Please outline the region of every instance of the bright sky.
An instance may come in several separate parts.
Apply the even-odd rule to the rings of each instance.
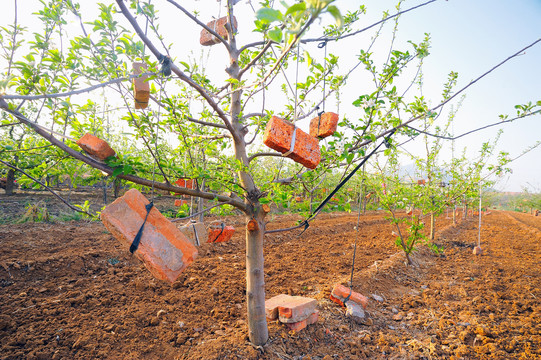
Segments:
[[[512,2],[500,0],[440,0],[422,8],[403,15],[399,24],[398,38],[395,43],[399,49],[412,49],[407,44],[407,39],[419,43],[426,32],[431,34],[432,41],[431,54],[425,61],[423,94],[430,100],[432,105],[437,105],[446,76],[451,70],[459,72],[458,90],[498,63],[541,37],[541,0],[516,0]],[[541,58],[541,42],[524,54],[510,61],[467,90],[465,100],[457,115],[453,130],[457,134],[498,121],[499,114],[515,114],[514,105],[541,100],[541,73],[539,69]],[[166,35],[166,42],[174,42],[175,55],[180,61],[191,54],[198,58],[201,50],[198,40],[199,29],[192,27],[188,18],[166,3],[161,15],[160,27]],[[541,119],[539,115],[501,126],[504,131],[497,149],[509,152],[512,159],[525,149],[541,139]],[[521,191],[522,187],[529,185],[541,192],[541,148],[537,148],[512,164],[513,174],[500,180],[497,187],[509,191]],[[340,71],[346,72],[355,62],[360,49],[367,46],[374,31],[367,31],[338,46],[330,43],[328,51],[341,56]],[[362,17],[359,27],[368,25],[381,18],[382,11],[387,8],[391,14],[395,12],[395,1],[370,0],[362,2],[357,0],[336,0],[335,4],[345,14],[347,10],[354,10],[363,2],[367,7],[368,15]],[[367,92],[362,79],[353,76],[350,81],[351,86],[341,94],[340,113],[354,120],[359,109],[349,106],[359,95]],[[253,27],[253,12],[248,2],[242,0],[235,6],[240,32],[238,43],[243,44],[254,40],[253,34],[241,30]],[[457,141],[455,145],[459,153],[465,146],[470,157],[475,157],[482,143],[495,137],[496,131],[495,129],[478,132]],[[219,10],[219,3],[209,0],[191,1],[178,1],[189,9],[197,9],[200,13],[199,17],[205,22],[218,15],[225,16],[225,9]],[[225,62],[219,62],[224,52],[223,47],[216,46],[203,49],[210,52],[207,64],[210,74],[219,77],[224,77]],[[37,9],[29,5],[38,2],[33,0],[19,1],[19,22],[29,26],[29,14]],[[13,21],[13,1],[4,0],[0,20],[2,27]],[[375,46],[374,51],[386,51],[392,23],[384,27],[384,34]],[[409,151],[416,153],[422,150],[418,143],[408,146]],[[323,52],[313,46],[310,50],[315,57],[323,57]],[[403,9],[423,3],[416,1],[404,1]],[[94,16],[90,10],[84,10],[84,21],[90,21]],[[450,156],[448,149],[443,152],[441,160],[446,162]],[[90,7],[94,2],[84,1],[84,7]],[[331,18],[323,18],[323,23],[331,23]],[[162,1],[153,0],[154,4],[161,6]],[[333,105],[331,100],[327,106],[328,112]]]

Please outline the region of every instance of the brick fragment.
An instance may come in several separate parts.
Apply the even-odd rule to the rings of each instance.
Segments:
[[[473,254],[476,255],[482,255],[483,251],[481,247],[479,246],[475,246],[473,250]]]
[[[314,299],[305,297],[297,296],[292,296],[287,302],[283,304],[278,307],[278,313],[280,322],[285,323],[293,323],[305,320],[316,310],[317,301]]]
[[[133,79],[134,88],[135,109],[145,109],[148,105],[149,100],[150,90],[149,82],[145,80],[149,77],[145,75],[141,76],[135,77]],[[133,62],[133,74],[138,75],[147,71],[147,64],[142,62]]]
[[[208,233],[206,228],[204,224],[200,222],[193,222],[179,227],[179,229],[188,239],[193,245],[199,246],[204,240],[208,238]]]
[[[109,157],[116,155],[115,151],[111,148],[107,142],[89,133],[87,133],[77,141],[77,145],[81,147],[85,152],[92,156],[101,160],[104,160]]]
[[[330,112],[326,112],[321,115],[321,120],[319,116],[313,118],[310,122],[310,128],[309,132],[311,136],[318,138],[325,138],[332,135],[337,129],[338,118],[338,114]]]
[[[293,323],[286,323],[286,327],[290,330],[297,331],[297,332],[302,330],[308,326],[313,324],[317,322],[319,316],[319,312],[317,309],[315,312],[311,314],[308,318],[299,322]]]
[[[141,260],[155,278],[173,283],[180,274],[198,255],[197,250],[175,225],[165,218],[154,206],[148,216],[139,246],[134,255]],[[130,189],[122,196],[106,207],[100,215],[101,220],[114,237],[127,247],[131,245],[144,220],[146,213],[146,206],[149,202],[137,189]]]
[[[263,141],[265,145],[283,154],[290,151],[292,138],[295,127],[292,123],[279,117],[273,116],[267,125],[264,135]],[[308,168],[313,169],[317,167],[321,158],[320,150],[318,140],[301,130],[297,128],[295,138],[294,151],[290,154],[286,156]]]
[[[335,284],[332,292],[331,293],[330,297],[332,301],[336,302],[342,306],[344,306],[343,302],[348,296],[350,292],[349,288],[340,284]],[[351,296],[348,301],[352,301],[360,305],[364,308],[366,308],[368,304],[368,298],[361,294],[354,291],[352,291]]]
[[[183,205],[188,203],[188,201],[186,200],[179,199],[175,199],[174,204],[175,206],[179,207]]]
[[[220,242],[225,242],[230,240],[233,235],[236,229],[232,226],[224,226],[223,231],[221,225],[211,225],[208,232],[208,238],[207,242],[209,243]]]
[[[219,35],[226,40],[228,40],[228,32],[226,26],[229,22],[229,18],[230,17],[226,16],[207,23],[207,26],[213,30]],[[205,29],[202,29],[200,36],[200,44],[204,46],[210,46],[216,44],[220,42],[220,40]],[[236,32],[238,26],[237,21],[235,17],[232,18],[233,26],[233,32]]]

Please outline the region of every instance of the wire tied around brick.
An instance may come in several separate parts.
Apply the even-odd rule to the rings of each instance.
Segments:
[[[291,140],[290,149],[290,150],[285,153],[282,154],[283,157],[287,157],[288,156],[292,153],[293,153],[295,145],[296,138],[296,134],[297,128],[294,124],[294,129]]]
[[[142,236],[145,224],[146,224],[148,216],[153,206],[154,206],[153,202],[152,200],[149,204],[145,205],[146,213],[145,218],[134,239],[131,245],[130,246],[129,250],[132,254],[138,249]]]

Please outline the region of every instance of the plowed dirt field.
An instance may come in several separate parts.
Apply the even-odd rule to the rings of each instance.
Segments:
[[[322,214],[300,238],[296,232],[267,235],[265,245],[266,298],[282,293],[312,297],[318,300],[319,322],[299,332],[289,332],[281,323],[269,322],[270,339],[264,347],[256,349],[247,342],[245,291],[244,220],[241,216],[226,219],[238,229],[230,243],[202,244],[199,257],[172,286],[153,279],[145,267],[114,239],[100,222],[31,223],[0,226],[0,359],[296,359],[532,359],[541,358],[541,216],[494,211],[483,218],[481,256],[472,255],[472,249],[477,240],[478,218],[461,219],[456,226],[444,215],[437,220],[437,244],[445,248],[441,256],[421,247],[415,256],[416,266],[407,266],[394,244],[391,226],[382,213],[362,214],[359,234],[355,232],[356,214]],[[366,324],[357,324],[346,317],[342,308],[329,300],[329,292],[336,282],[347,284],[356,237],[358,246],[353,288],[370,298]],[[293,225],[296,216],[274,216],[269,229]]]

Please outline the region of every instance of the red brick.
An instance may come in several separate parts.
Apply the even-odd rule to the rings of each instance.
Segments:
[[[177,186],[186,188],[191,189],[195,188],[194,187],[194,179],[178,179],[175,183]]]
[[[343,302],[348,296],[350,292],[349,288],[340,284],[336,284],[334,287],[330,297],[332,300],[338,303],[342,306],[344,306]],[[368,298],[361,294],[354,291],[352,291],[351,296],[348,301],[353,301],[358,304],[365,308],[367,307],[368,303]]]
[[[179,207],[183,205],[188,203],[188,201],[186,200],[179,199],[175,199],[174,204],[175,206]]]
[[[423,179],[417,181],[418,185],[425,185],[426,183],[427,182]]]
[[[175,281],[180,274],[198,255],[197,250],[175,225],[169,221],[159,212],[157,208],[153,207],[148,216],[139,246],[134,255],[141,260],[150,272],[157,278],[171,283]],[[131,245],[144,220],[146,213],[145,205],[150,202],[136,189],[131,189],[122,196],[107,206],[100,215],[101,220],[114,237],[127,247]]]
[[[302,197],[298,196],[296,196],[295,199],[296,202],[302,202],[303,201]]]
[[[305,320],[316,310],[317,301],[314,299],[305,297],[297,296],[293,296],[288,299],[288,301],[282,304],[278,308],[278,313],[280,322],[285,323],[293,323]]]
[[[101,160],[104,160],[109,157],[116,155],[115,151],[111,148],[107,142],[87,132],[84,136],[79,139],[76,143],[87,153],[92,156]]]
[[[290,330],[297,331],[297,332],[302,330],[308,326],[313,324],[317,322],[319,314],[319,310],[315,310],[315,312],[310,315],[307,319],[294,323],[286,323],[286,327]]]
[[[290,122],[280,118],[273,116],[267,125],[264,135],[263,141],[265,145],[283,154],[288,152],[291,147],[291,141],[295,126]],[[308,168],[313,169],[317,167],[321,159],[320,148],[317,140],[297,127],[295,140],[294,151],[290,154],[286,156]]]
[[[476,255],[482,255],[482,251],[483,252],[481,247],[479,246],[475,246],[473,250],[473,254]]]
[[[326,112],[321,115],[321,121],[318,115],[310,121],[310,128],[309,132],[311,136],[321,138],[325,138],[333,134],[337,129],[338,118],[338,114],[330,112]]]
[[[192,222],[178,228],[188,239],[194,245],[200,245],[208,236],[207,230],[204,224],[200,222]]]
[[[278,308],[279,306],[287,303],[288,301],[292,296],[285,294],[282,294],[275,296],[265,301],[265,311],[267,319],[272,320],[276,320],[278,317]]]
[[[226,40],[228,40],[228,33],[225,25],[229,22],[229,18],[230,17],[226,16],[212,21],[208,23],[207,22],[207,26],[213,30]],[[205,29],[202,29],[200,37],[200,44],[204,46],[208,46],[216,44],[220,42],[220,40]],[[237,26],[238,25],[235,17],[233,17],[233,32],[236,32]]]
[[[135,109],[145,109],[148,105],[150,93],[150,89],[149,82],[145,80],[149,77],[145,75],[143,76],[135,77],[133,78],[134,90],[135,105]],[[142,73],[147,71],[147,64],[142,62],[133,62],[133,74],[138,75]]]
[[[232,226],[225,226],[222,232],[222,228],[221,225],[215,225],[211,226],[208,232],[208,243],[219,242],[225,242],[230,240],[236,229]]]

